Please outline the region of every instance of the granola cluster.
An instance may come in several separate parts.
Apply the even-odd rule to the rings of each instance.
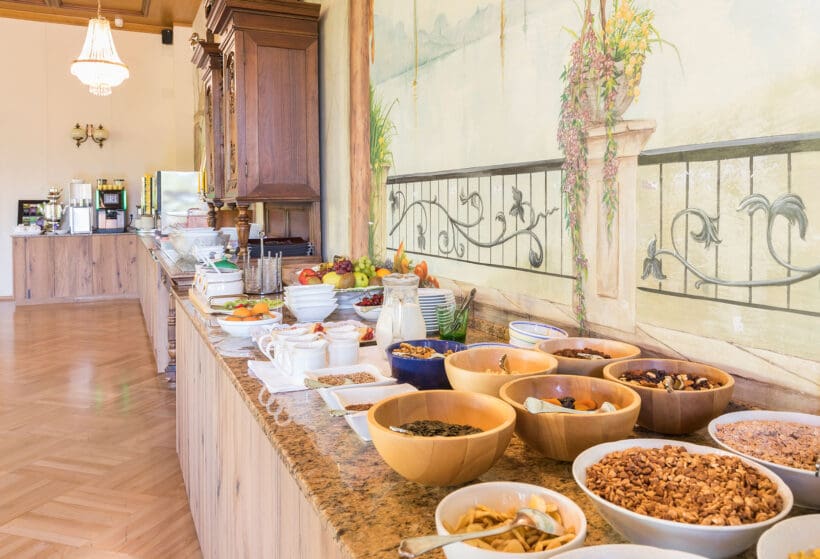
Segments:
[[[691,524],[724,526],[747,524],[764,521],[778,514],[783,508],[782,497],[778,494],[776,484],[758,470],[734,456],[690,453],[683,447],[667,445],[661,448],[632,448],[608,454],[599,462],[587,468],[587,487],[596,494],[612,503],[637,513],[657,518]]]

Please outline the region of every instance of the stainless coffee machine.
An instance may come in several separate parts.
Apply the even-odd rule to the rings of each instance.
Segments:
[[[126,226],[127,194],[123,179],[116,179],[112,185],[105,179],[98,179],[95,204],[96,210],[97,232],[105,233],[126,232]]]

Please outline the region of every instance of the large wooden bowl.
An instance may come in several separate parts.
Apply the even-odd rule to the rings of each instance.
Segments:
[[[641,409],[637,422],[641,426],[654,432],[673,435],[687,434],[706,426],[711,420],[722,413],[731,399],[735,382],[732,376],[721,370],[702,363],[670,359],[636,359],[618,362],[605,366],[603,372],[603,378],[634,389],[641,397]],[[630,370],[643,370],[652,368],[674,373],[684,373],[708,378],[721,384],[719,388],[697,391],[676,391],[669,393],[665,389],[649,388],[618,380],[621,374]]]
[[[513,406],[517,415],[515,433],[527,444],[546,456],[555,460],[570,461],[585,450],[600,443],[620,440],[627,437],[632,431],[640,410],[641,400],[637,392],[628,387],[601,379],[582,376],[557,374],[518,379],[505,384],[500,391],[501,399]],[[569,396],[579,399],[591,399],[600,405],[606,400],[619,408],[616,412],[584,415],[561,413],[531,414],[522,403],[530,396],[538,398],[558,398]]]
[[[486,472],[503,454],[513,434],[516,414],[512,407],[495,397],[476,393],[445,390],[429,390],[396,395],[379,402],[368,410],[367,419],[371,436],[377,451],[387,464],[406,479],[426,485],[441,486],[457,485],[474,479]],[[483,429],[482,433],[453,437],[429,437],[408,435],[391,431],[388,427],[423,419],[436,420],[457,424],[466,424]]]
[[[498,396],[500,387],[513,379],[550,373],[557,369],[557,360],[551,355],[531,350],[507,347],[494,347],[486,346],[467,349],[449,356],[444,360],[444,366],[448,380],[454,390],[476,392]],[[499,359],[506,353],[509,373],[502,373],[499,367]]]
[[[536,345],[537,350],[553,355],[558,363],[557,370],[558,374],[569,374],[591,376],[601,378],[604,366],[619,361],[638,358],[641,352],[640,348],[620,341],[604,339],[579,337],[548,339]],[[590,348],[612,356],[612,359],[598,359],[594,360],[565,357],[553,354],[554,352],[567,349],[581,350],[585,348]]]

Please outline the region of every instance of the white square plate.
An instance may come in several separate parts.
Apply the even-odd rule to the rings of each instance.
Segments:
[[[374,403],[393,395],[416,391],[415,387],[409,384],[392,384],[390,385],[374,386],[374,385],[338,388],[333,390],[321,389],[319,393],[326,392],[322,396],[330,409],[343,410],[346,405],[365,403]],[[367,411],[362,411],[344,416],[347,423],[362,440],[367,442],[371,441],[367,419]]]
[[[377,367],[368,363],[361,363],[353,365],[318,369],[305,372],[304,378],[318,381],[318,377],[329,375],[342,375],[357,372],[364,372],[372,374],[375,378],[375,382],[353,385],[349,384],[329,387],[320,389],[320,394],[324,391],[330,391],[357,386],[375,386],[395,383],[397,379],[383,375]]]

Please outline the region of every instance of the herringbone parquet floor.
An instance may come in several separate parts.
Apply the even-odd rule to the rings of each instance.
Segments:
[[[175,394],[157,374],[138,302],[132,301],[22,307],[4,301],[0,303],[0,558],[26,559],[31,558],[104,559],[201,557],[175,449]]]

